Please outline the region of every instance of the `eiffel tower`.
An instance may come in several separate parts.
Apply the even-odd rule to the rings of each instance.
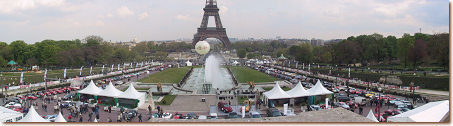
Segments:
[[[228,37],[226,33],[226,30],[222,25],[218,11],[219,11],[216,0],[206,0],[206,4],[204,9],[203,7],[204,13],[203,18],[201,24],[201,25],[197,30],[197,32],[194,36],[193,41],[193,47],[199,41],[206,40],[204,39],[211,38],[216,38],[220,40],[223,44],[225,48],[229,48],[230,44],[229,38]],[[216,27],[208,27],[208,20],[210,16],[214,16],[215,20]]]

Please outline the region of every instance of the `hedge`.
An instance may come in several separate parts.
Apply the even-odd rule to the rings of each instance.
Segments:
[[[405,86],[409,86],[409,84],[413,81],[416,86],[420,86],[422,88],[447,91],[449,90],[449,78],[447,77],[425,77],[406,75],[397,76],[402,80],[403,84],[401,85]],[[358,78],[365,81],[365,80],[369,81],[378,82],[380,78],[381,77],[386,75],[387,74],[371,73],[363,73],[351,72],[351,78]],[[347,77],[348,73],[349,72],[342,71],[332,70],[332,74],[335,75],[340,74],[340,76]],[[328,74],[330,70],[324,69],[315,69],[310,71],[314,72],[312,73],[316,73],[318,72],[322,74]]]

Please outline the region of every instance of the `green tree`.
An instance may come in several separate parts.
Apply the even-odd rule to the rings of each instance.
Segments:
[[[401,38],[397,40],[398,54],[398,56],[400,60],[404,65],[404,68],[406,68],[407,64],[408,57],[409,51],[413,48],[414,38],[408,34],[404,34]]]
[[[449,42],[449,34],[447,33],[443,33],[441,34],[434,34],[430,39],[427,45],[428,54],[433,61],[441,66],[443,66],[444,69],[448,68],[449,62],[449,46],[447,45],[451,44]]]
[[[237,51],[237,56],[240,58],[245,58],[246,54],[247,53],[245,49],[241,49]]]
[[[410,49],[410,50],[409,54],[408,59],[412,61],[412,64],[414,70],[423,60],[427,54],[426,55],[426,50],[427,46],[424,40],[420,39],[419,39],[414,42],[414,47]]]
[[[24,54],[26,51],[27,44],[23,41],[22,40],[19,40],[11,42],[9,46],[11,47],[12,55],[13,55],[13,59],[19,64],[23,64],[26,59],[24,55]]]
[[[1,56],[0,57],[0,67],[6,67],[7,66],[7,62],[9,62]]]
[[[295,57],[297,61],[304,63],[310,63],[312,61],[313,55],[313,47],[308,43],[304,43],[299,45],[300,46],[300,50],[297,56]]]

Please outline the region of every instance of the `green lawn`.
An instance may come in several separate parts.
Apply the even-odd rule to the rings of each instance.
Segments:
[[[24,77],[23,79],[25,83],[33,83],[44,82],[44,70],[39,71],[41,72],[30,72],[24,71]],[[5,83],[6,84],[11,83],[12,85],[13,81],[16,86],[19,83],[20,79],[20,72],[1,72],[0,75],[0,79],[1,83]],[[60,69],[56,70],[48,70],[47,77],[48,78],[63,78],[64,69]],[[67,77],[74,78],[72,77],[79,76],[80,68],[76,68],[72,69],[67,69]],[[82,71],[82,76],[84,76],[89,75],[90,68],[84,67]],[[92,71],[92,74],[100,73],[103,69],[100,67],[94,67]],[[104,68],[105,72],[109,71],[110,69],[108,68]]]
[[[175,99],[176,95],[165,95],[161,101],[156,103],[158,104],[156,105],[170,105],[173,101]]]
[[[138,82],[147,83],[159,83],[157,82],[166,83],[179,83],[179,82],[185,75],[190,69],[192,67],[182,67],[180,68],[170,68],[165,70],[151,75],[138,81]]]
[[[137,90],[149,90],[149,88],[134,88]],[[124,88],[120,90],[123,91],[123,92],[129,88]]]
[[[292,89],[290,88],[285,86],[280,88],[282,88],[282,90],[287,91]],[[272,89],[274,87],[267,87],[263,88],[263,90],[268,91]]]
[[[256,83],[263,82],[271,82],[279,80],[279,79],[266,74],[259,71],[257,71],[247,67],[229,67],[239,83],[247,83],[251,81],[252,81]]]

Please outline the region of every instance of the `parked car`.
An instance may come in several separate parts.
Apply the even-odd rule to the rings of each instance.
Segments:
[[[74,94],[68,94],[64,96],[63,95],[62,100],[69,100],[74,98],[75,97]]]
[[[37,97],[31,94],[27,94],[25,97],[28,99],[32,99],[33,100],[37,99]]]
[[[396,115],[403,113],[399,110],[397,109],[389,109],[385,111],[385,113],[389,113],[388,114],[393,116]]]
[[[116,85],[120,85],[124,83],[121,81],[116,81],[115,83],[115,87]]]
[[[129,119],[131,119],[135,117],[136,115],[137,117],[137,111],[132,109],[128,109],[130,110],[127,110],[126,114],[126,118]]]
[[[346,96],[339,96],[337,97],[338,101],[342,102],[346,102],[350,100],[350,98]]]
[[[249,113],[249,117],[252,118],[261,118],[261,116],[258,112],[254,111],[253,111]]]
[[[162,118],[166,119],[170,119],[172,116],[172,114],[170,113],[163,113],[162,116]]]
[[[322,110],[322,108],[318,105],[310,105],[309,111],[310,110],[311,111],[315,111]]]
[[[42,92],[37,92],[36,95],[38,97],[43,97],[45,94]]]
[[[209,115],[209,119],[217,119],[217,113],[210,113]]]
[[[21,107],[23,106],[19,103],[13,102],[9,102],[9,103],[4,106],[4,107],[8,108],[17,107]]]
[[[335,102],[334,105],[340,107],[341,107],[345,109],[350,109],[349,105],[345,104],[347,103],[341,102]]]
[[[201,115],[196,119],[207,119],[207,116],[203,115]]]
[[[47,120],[51,122],[55,122],[56,116],[57,118],[57,114],[53,115],[51,115],[41,116],[46,120]]]
[[[401,108],[400,110],[403,112],[409,111],[411,109],[407,108]]]
[[[178,113],[175,114],[175,116],[174,114],[172,118],[175,119],[183,119],[183,115]]]
[[[67,108],[71,107],[76,103],[74,103],[70,101],[63,101],[61,104],[62,109],[63,108]]]
[[[61,88],[60,90],[56,90],[57,93],[60,94],[64,92]]]
[[[217,105],[218,109],[219,109],[224,112],[227,113],[232,112],[232,108],[233,107],[229,106],[230,105],[224,102],[220,101],[219,103],[218,101],[218,107]]]
[[[191,112],[192,113],[188,113],[185,118],[186,119],[196,119],[197,115],[195,113]]]
[[[282,114],[278,109],[274,108],[268,108],[266,112],[267,116],[270,117],[275,117],[282,116]]]
[[[239,114],[235,112],[232,112],[228,113],[228,118],[230,119],[235,118],[239,118]]]

